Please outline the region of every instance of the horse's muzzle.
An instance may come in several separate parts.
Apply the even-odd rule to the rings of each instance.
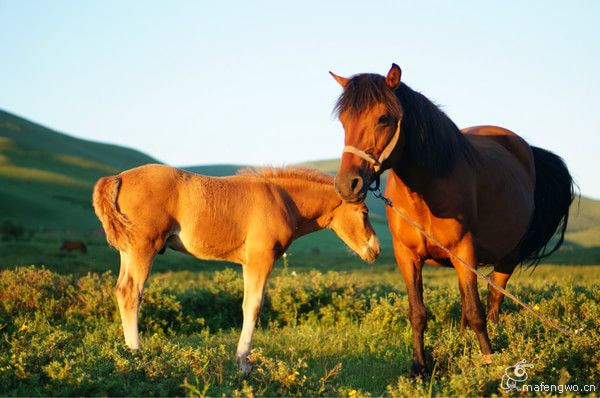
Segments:
[[[347,202],[356,203],[364,201],[367,193],[367,186],[362,176],[351,173],[339,173],[335,178],[335,189],[343,200]]]
[[[373,234],[365,246],[361,255],[362,259],[370,263],[374,262],[378,258],[380,254],[380,246],[378,238]]]

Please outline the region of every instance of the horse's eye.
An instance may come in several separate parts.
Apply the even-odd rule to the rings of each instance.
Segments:
[[[389,124],[391,119],[392,118],[388,115],[382,115],[378,120],[378,125],[384,125],[384,126]]]

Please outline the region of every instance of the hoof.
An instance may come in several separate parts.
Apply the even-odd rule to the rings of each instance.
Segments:
[[[422,377],[425,373],[426,369],[424,365],[416,364],[418,363],[413,362],[411,369],[410,376],[413,378]]]
[[[493,354],[483,354],[482,357],[482,364],[485,365],[491,365],[493,362]]]
[[[487,314],[487,320],[492,323],[498,323],[499,319],[499,313],[497,312],[491,312]]]
[[[240,375],[241,378],[244,379],[250,374],[253,369],[252,365],[248,360],[246,356],[242,357],[237,357],[237,362]]]
[[[243,379],[247,378],[253,369],[253,367],[250,363],[246,362],[244,363],[239,364],[239,367],[240,377]]]

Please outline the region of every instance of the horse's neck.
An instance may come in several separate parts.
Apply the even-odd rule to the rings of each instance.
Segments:
[[[332,186],[328,186],[323,184],[296,179],[287,179],[281,181],[280,185],[287,193],[297,211],[296,229],[295,233],[297,237],[328,227],[332,217],[332,212],[340,201]]]
[[[397,92],[398,98],[404,110],[401,127],[403,138],[403,144],[401,156],[402,160],[411,159],[414,163],[437,177],[443,176],[451,171],[456,163],[463,159],[470,159],[472,155],[472,147],[451,119],[431,101],[423,95],[403,84]]]
[[[440,179],[433,175],[434,174],[409,157],[402,157],[392,168],[392,169],[406,187],[411,191],[422,195],[427,191],[434,189],[438,185],[440,184]]]

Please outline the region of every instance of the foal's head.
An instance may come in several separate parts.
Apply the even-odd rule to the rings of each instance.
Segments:
[[[400,134],[400,126],[403,115],[403,109],[394,91],[400,86],[401,69],[394,63],[386,77],[376,74],[362,74],[356,75],[351,78],[345,78],[331,74],[339,84],[345,89],[335,106],[345,131],[345,147],[340,166],[335,181],[336,190],[344,201],[360,202],[365,199],[368,187],[383,169],[389,168],[390,161],[398,152],[403,140]]]
[[[378,239],[371,225],[368,215],[368,209],[363,203],[357,204],[346,202],[342,202],[334,211],[330,227],[346,244],[364,260],[368,262],[372,262],[376,260],[380,253],[380,248]]]

